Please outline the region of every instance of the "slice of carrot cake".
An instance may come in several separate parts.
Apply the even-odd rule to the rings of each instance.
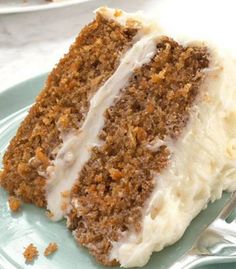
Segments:
[[[236,189],[236,138],[236,93],[235,64],[231,58],[208,42],[181,42],[165,35],[154,23],[143,18],[139,13],[129,14],[119,10],[101,8],[96,11],[96,19],[83,29],[68,53],[59,63],[49,76],[45,86],[9,146],[4,157],[4,169],[1,175],[1,185],[11,194],[17,195],[25,201],[47,208],[53,220],[58,220],[66,216],[68,226],[79,243],[88,248],[98,261],[105,265],[119,264],[124,267],[143,266],[148,260],[153,251],[158,251],[175,242],[180,238],[191,221],[209,202],[220,198],[224,190],[232,191]]]

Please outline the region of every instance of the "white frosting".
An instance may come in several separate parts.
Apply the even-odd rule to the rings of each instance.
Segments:
[[[172,157],[168,168],[160,174],[156,176],[156,188],[144,211],[144,217],[142,222],[143,231],[139,234],[131,234],[122,241],[114,244],[111,254],[111,258],[116,258],[125,267],[131,267],[142,266],[147,263],[150,256],[153,251],[160,251],[163,247],[175,243],[183,234],[185,230],[195,216],[206,206],[209,201],[213,201],[220,198],[223,190],[236,191],[236,106],[235,102],[236,98],[236,63],[228,55],[217,55],[216,51],[211,51],[212,57],[211,67],[207,70],[207,78],[202,90],[202,95],[194,107],[188,125],[177,142],[171,141],[165,141],[172,153]]]
[[[96,10],[93,12],[101,14],[102,16],[108,20],[112,20],[125,27],[138,29],[139,30],[134,40],[146,35],[156,32],[160,33],[161,29],[159,29],[158,24],[152,19],[146,19],[148,18],[143,15],[143,12],[139,11],[134,13],[128,13],[122,10],[105,7],[101,7]]]
[[[225,1],[219,0],[170,0],[151,0],[151,4],[148,2],[144,13],[157,22],[159,27],[163,29],[164,34],[172,37],[177,41],[182,42],[192,40],[205,40],[213,42],[222,49],[229,50],[233,57],[236,57],[236,35],[234,34],[236,21],[235,13],[236,7],[236,0],[230,0]]]
[[[117,9],[110,8],[106,7],[101,7],[96,10],[93,12],[101,14],[103,17],[109,20],[113,20],[123,26],[127,26],[132,27],[133,25],[136,29],[137,26],[141,26],[139,27],[143,29],[144,25],[150,25],[150,20],[148,20],[144,17],[142,12],[140,11],[139,11],[135,13],[128,13],[124,11]],[[133,23],[133,22],[137,22],[138,23]]]
[[[60,194],[62,193],[70,191],[74,184],[80,172],[84,165],[89,159],[91,155],[91,148],[100,144],[98,136],[104,125],[104,113],[113,103],[115,99],[119,94],[120,90],[125,87],[134,70],[144,64],[149,62],[156,52],[156,43],[157,35],[148,35],[143,37],[133,45],[123,57],[120,64],[115,72],[95,94],[90,101],[90,106],[84,122],[78,133],[74,133],[67,135],[64,139],[60,149],[51,167],[50,165],[47,170],[48,174],[47,189],[46,197],[47,201],[47,207],[53,215],[52,220],[58,220],[64,216],[68,211],[69,197],[64,197]]]

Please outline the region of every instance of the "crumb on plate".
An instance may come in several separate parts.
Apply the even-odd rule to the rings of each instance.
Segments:
[[[10,196],[8,199],[8,203],[11,211],[14,212],[18,212],[20,210],[21,206],[21,202],[18,198],[14,196]]]
[[[52,254],[58,250],[58,245],[55,243],[50,243],[47,247],[44,252],[44,256],[48,256]]]
[[[47,210],[45,214],[45,215],[50,219],[54,217],[54,215],[51,211]]]
[[[30,245],[26,247],[25,251],[23,253],[26,262],[31,262],[36,258],[38,257],[38,251],[36,247],[31,243]]]
[[[3,170],[1,168],[0,171],[0,186],[1,184],[1,179],[3,174]]]

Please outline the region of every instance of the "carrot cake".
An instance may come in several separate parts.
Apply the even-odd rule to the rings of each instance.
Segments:
[[[180,238],[191,221],[209,202],[220,198],[224,190],[231,191],[236,190],[236,171],[235,167],[236,149],[236,93],[235,62],[226,54],[207,42],[174,40],[161,31],[155,23],[146,19],[139,13],[131,14],[103,7],[97,10],[95,20],[83,29],[68,52],[50,74],[43,90],[39,95],[9,146],[4,156],[4,169],[1,175],[1,184],[11,195],[15,195],[26,201],[47,209],[52,219],[56,221],[66,216],[68,226],[78,243],[86,247],[99,262],[105,265],[120,265],[126,267],[142,266],[147,263],[153,251],[158,251],[175,242]]]

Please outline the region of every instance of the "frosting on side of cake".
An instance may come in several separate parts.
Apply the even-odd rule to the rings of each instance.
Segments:
[[[236,93],[236,80],[235,76],[236,68],[236,64],[229,55],[221,53],[218,55],[217,49],[211,48],[211,61],[210,68],[205,70],[206,78],[198,100],[193,107],[189,121],[187,126],[178,140],[176,141],[169,139],[163,142],[157,141],[157,148],[164,143],[168,146],[172,154],[171,160],[167,169],[156,176],[156,188],[143,211],[142,230],[139,234],[131,234],[120,242],[114,242],[111,254],[111,259],[117,259],[123,267],[132,267],[145,265],[153,251],[159,251],[165,247],[174,243],[182,236],[185,230],[192,220],[202,209],[206,207],[209,201],[213,201],[220,198],[224,190],[231,191],[236,191],[236,109],[235,105]]]
[[[94,11],[94,13],[98,13],[102,15],[105,19],[112,20],[113,20],[120,24],[120,25],[129,27],[134,28],[132,27],[143,29],[147,29],[151,27],[156,27],[156,24],[151,22],[151,21],[146,19],[141,11],[140,11],[133,13],[128,13],[122,10],[118,9],[109,8],[104,6],[99,8]]]
[[[127,53],[123,57],[120,64],[115,72],[95,94],[90,101],[90,108],[83,124],[78,133],[72,133],[68,134],[64,137],[63,142],[55,159],[52,165],[47,168],[48,177],[46,191],[47,189],[47,208],[52,214],[52,220],[60,220],[69,211],[69,196],[68,194],[73,186],[78,175],[83,166],[90,157],[91,153],[90,151],[92,147],[100,143],[98,136],[104,124],[104,119],[103,115],[106,109],[110,107],[122,88],[124,88],[132,74],[133,70],[149,62],[156,52],[156,41],[159,35],[157,34],[142,34],[140,37],[140,32],[138,33],[139,39]]]

